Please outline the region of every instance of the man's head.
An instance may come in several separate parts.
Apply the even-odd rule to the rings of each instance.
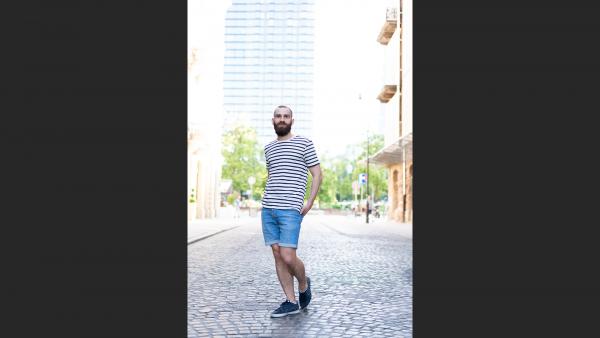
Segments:
[[[290,133],[292,125],[294,121],[292,117],[293,113],[289,107],[283,105],[279,105],[274,111],[273,119],[272,119],[275,132],[279,136],[284,136]]]

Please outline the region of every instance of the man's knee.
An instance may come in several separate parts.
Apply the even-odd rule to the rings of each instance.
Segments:
[[[285,248],[280,250],[281,259],[288,265],[291,265],[295,263],[296,259],[296,254],[294,249],[289,248]]]
[[[272,245],[271,245],[274,257],[274,258],[278,260],[281,259],[281,252],[280,248],[278,244],[274,244]]]

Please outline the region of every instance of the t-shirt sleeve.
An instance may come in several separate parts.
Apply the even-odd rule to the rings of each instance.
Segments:
[[[319,164],[319,162],[314,146],[313,142],[310,140],[308,140],[308,143],[305,149],[304,154],[304,160],[306,164],[307,167],[311,167]]]
[[[265,149],[263,149],[266,165],[267,172],[269,169],[269,161],[266,151],[266,146]]]

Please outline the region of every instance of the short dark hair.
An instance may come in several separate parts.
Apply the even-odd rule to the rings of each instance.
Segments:
[[[290,115],[293,116],[293,112],[291,108],[285,105],[280,105],[276,107],[273,113],[274,114],[276,113],[277,109],[284,108],[288,109],[290,111]]]

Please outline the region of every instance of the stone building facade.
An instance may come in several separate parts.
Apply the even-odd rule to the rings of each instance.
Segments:
[[[389,203],[387,213],[389,219],[401,222],[413,222],[413,165],[412,146],[413,142],[412,123],[412,0],[391,1],[385,12],[385,19],[382,25],[377,41],[385,47],[384,65],[385,71],[382,88],[377,98],[384,105],[385,117],[384,148],[370,158],[370,162],[386,166],[388,170],[388,189]]]

